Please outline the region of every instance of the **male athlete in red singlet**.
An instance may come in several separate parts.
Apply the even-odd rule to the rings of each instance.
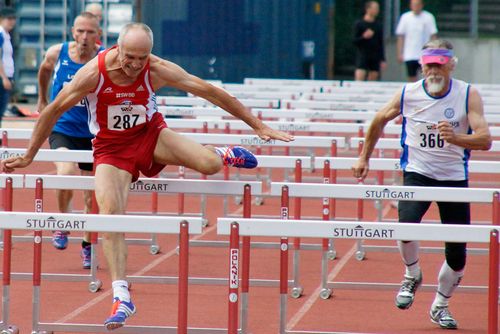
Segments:
[[[90,129],[96,136],[94,141],[95,181],[95,191],[100,214],[121,214],[125,212],[130,183],[138,177],[139,171],[148,176],[156,175],[165,164],[185,166],[205,174],[216,174],[224,164],[237,167],[252,168],[258,165],[255,157],[242,147],[222,148],[203,146],[167,128],[162,116],[157,110],[154,91],[164,86],[174,87],[197,95],[217,105],[250,125],[262,140],[275,139],[285,141],[294,140],[291,135],[271,129],[247,111],[239,101],[224,91],[186,72],[178,66],[151,54],[153,43],[153,34],[149,27],[139,22],[125,25],[120,33],[117,46],[106,51],[79,70],[71,82],[63,88],[54,101],[45,108],[35,126],[29,146],[24,156],[6,159],[1,162],[2,171],[11,173],[14,169],[28,166],[47,137],[58,118],[68,109],[86,96],[91,113]],[[123,233],[108,233],[104,235],[103,249],[108,262],[113,288],[113,306],[111,316],[105,320],[104,325],[109,330],[122,327],[127,319],[137,311],[130,298],[126,276],[127,249]]]

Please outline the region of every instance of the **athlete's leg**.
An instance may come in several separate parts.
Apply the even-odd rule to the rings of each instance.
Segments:
[[[355,70],[354,76],[356,81],[365,81],[367,72],[366,70],[358,68],[358,69]]]
[[[129,189],[129,187],[132,177],[128,172],[107,164],[101,164],[97,166],[95,173],[95,192],[100,214],[122,214],[125,212]],[[126,267],[127,251],[123,233],[103,233],[103,250],[107,259],[112,280],[124,280]]]
[[[368,74],[367,80],[370,81],[377,81],[379,78],[379,71],[369,71]]]
[[[222,168],[223,164],[221,159],[212,146],[204,146],[196,142],[169,129],[163,129],[160,134],[154,152],[154,160],[158,163],[168,165],[181,165],[208,175],[215,174]]]
[[[60,212],[67,213],[71,211],[71,202],[73,195],[73,190],[56,190],[56,195],[58,207]],[[57,175],[77,175],[76,163],[71,162],[54,162],[56,167],[56,171]],[[59,148],[56,150],[67,150],[67,148]]]
[[[73,190],[64,190],[56,189],[56,198],[59,211],[64,213],[68,213],[72,211],[71,203],[73,195]],[[77,173],[76,164],[72,162],[54,162],[56,167],[56,171],[57,175],[76,175]],[[58,249],[66,249],[68,242],[68,232],[64,231],[55,231],[53,234],[52,241],[53,245]],[[64,147],[60,147],[56,150],[68,150]]]
[[[459,284],[463,276],[466,263],[466,243],[445,243],[445,259],[438,278],[438,288],[435,299],[433,304],[439,306],[447,306],[449,299]],[[470,224],[470,203],[465,203],[438,202],[442,224]]]
[[[103,250],[106,257],[112,282],[113,292],[113,305],[111,314],[104,322],[105,327],[110,330],[122,327],[125,323],[126,319],[135,313],[136,309],[130,298],[126,276],[127,248],[124,233],[103,233]],[[100,164],[96,167],[95,174],[95,192],[100,214],[122,214],[125,212],[130,184],[133,176],[128,172],[107,164]]]

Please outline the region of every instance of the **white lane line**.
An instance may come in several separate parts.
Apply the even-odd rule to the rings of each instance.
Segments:
[[[320,293],[322,289],[322,285],[319,285],[302,306],[293,316],[288,322],[286,328],[290,331],[294,328],[312,307],[319,298]],[[355,243],[350,250],[341,258],[328,275],[328,282],[334,281],[334,279],[340,272],[355,253],[357,249],[357,245]]]
[[[99,303],[106,298],[108,298],[112,293],[112,289],[110,289],[99,296],[91,300],[87,303],[76,309],[72,312],[61,318],[54,323],[64,323],[76,317],[90,308]],[[159,265],[166,260],[176,254],[176,249],[174,249],[156,259],[138,271],[132,274],[132,276],[137,276],[142,275],[155,267]],[[189,240],[197,240],[201,238],[216,228],[216,224],[207,228],[201,234],[197,235]],[[241,207],[231,214],[236,215],[243,213],[243,208]]]

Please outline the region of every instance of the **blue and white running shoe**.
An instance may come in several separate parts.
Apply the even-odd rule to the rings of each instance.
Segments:
[[[243,147],[239,146],[233,146],[235,147],[228,146],[230,147],[219,147],[215,148],[218,154],[222,157],[224,165],[239,168],[244,168],[251,169],[257,167],[258,163],[257,159],[250,151]]]
[[[52,238],[52,242],[53,246],[57,249],[62,250],[66,249],[68,244],[68,236],[69,232],[67,231],[55,231],[53,234]]]
[[[115,297],[113,303],[111,312],[111,316],[105,320],[104,325],[107,330],[112,330],[117,329],[123,327],[127,319],[131,316],[136,313],[136,308],[132,301],[128,302],[122,301]]]

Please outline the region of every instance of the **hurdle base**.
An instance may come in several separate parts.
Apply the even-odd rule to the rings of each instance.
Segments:
[[[398,291],[402,283],[388,283],[366,282],[328,282],[326,287],[333,289],[363,290],[385,290]],[[483,293],[487,292],[488,286],[458,286],[456,290],[461,292],[476,293]],[[438,285],[432,284],[424,284],[418,289],[421,291],[436,291]]]
[[[178,283],[178,277],[172,276],[127,276],[126,280],[130,283],[138,283],[161,284],[170,284],[174,285]],[[192,277],[188,278],[188,283],[194,285],[211,285],[224,286],[228,284],[228,278]],[[267,279],[250,279],[249,282],[251,286],[270,287],[279,286],[279,280]],[[289,288],[294,286],[294,281],[289,279],[288,284]]]
[[[103,324],[87,324],[65,323],[64,324],[58,323],[38,323],[37,330],[32,333],[41,333],[42,331],[49,332],[63,332],[102,333],[106,331]],[[129,326],[127,325],[112,332],[134,334],[138,333],[145,334],[167,334],[169,333],[176,334],[178,331],[177,327],[161,326]],[[209,333],[218,334],[227,333],[227,329],[217,328],[188,328],[188,333],[191,334],[211,334]]]
[[[70,281],[75,282],[88,282],[94,279],[91,275],[77,274],[61,274],[49,273],[45,273],[41,275],[43,280],[51,281],[64,282]],[[16,280],[25,281],[29,281],[33,279],[33,273],[11,273],[12,279]],[[4,277],[3,276],[3,272],[0,272],[0,278]]]

